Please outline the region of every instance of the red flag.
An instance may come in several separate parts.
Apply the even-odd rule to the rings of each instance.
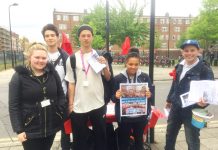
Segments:
[[[130,42],[131,44],[130,39],[128,36],[125,38],[125,40],[122,45],[122,53],[120,54],[125,55],[129,52],[128,51],[129,47],[130,49]]]
[[[71,44],[69,40],[64,32],[62,32],[62,41],[61,48],[66,51],[70,56],[73,52]]]

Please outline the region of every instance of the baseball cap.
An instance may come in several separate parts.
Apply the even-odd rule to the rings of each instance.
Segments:
[[[188,45],[192,45],[199,49],[200,47],[200,46],[197,40],[187,40],[179,47],[182,49],[186,48],[184,47]]]
[[[83,24],[85,25],[81,25],[78,30],[78,33],[77,34],[79,38],[81,32],[84,30],[89,30],[92,34],[93,36],[93,30],[89,25]]]

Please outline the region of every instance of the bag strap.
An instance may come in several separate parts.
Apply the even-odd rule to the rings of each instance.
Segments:
[[[76,83],[77,79],[76,72],[76,58],[75,54],[74,54],[70,56],[70,59],[71,67],[73,71],[75,83]]]
[[[59,62],[62,57],[61,54],[56,60],[53,65],[55,69],[56,66]]]

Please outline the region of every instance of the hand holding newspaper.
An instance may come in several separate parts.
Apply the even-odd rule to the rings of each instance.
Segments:
[[[218,81],[206,80],[203,80],[199,81],[191,81],[190,87],[190,91],[181,95],[180,96],[182,103],[182,107],[186,107],[194,104],[200,101],[200,99],[203,99],[206,103],[216,105],[218,105]]]
[[[103,64],[99,63],[98,59],[99,55],[98,56],[97,52],[94,51],[90,58],[89,57],[88,62],[92,68],[96,73],[99,73],[102,69],[106,67],[106,64]]]

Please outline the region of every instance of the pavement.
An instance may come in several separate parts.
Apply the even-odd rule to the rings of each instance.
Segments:
[[[13,133],[11,127],[8,114],[8,106],[7,102],[1,101],[2,98],[7,99],[4,97],[8,94],[6,93],[0,92],[0,110],[1,110],[0,117],[0,150],[21,150],[23,149],[20,142],[17,139],[16,134]],[[201,150],[218,150],[218,120],[207,121],[207,127],[202,129],[201,130],[200,134],[201,144]],[[165,143],[166,125],[165,123],[163,124],[157,124],[155,127],[154,132],[155,130],[154,139],[154,143],[150,143],[152,150],[163,150]],[[168,73],[173,69],[171,68],[154,68],[154,81],[161,80],[171,80],[171,77],[169,77]],[[4,88],[8,88],[8,83],[14,71],[11,69],[8,70],[0,72],[0,90]],[[187,146],[184,133],[184,129],[182,128],[179,133],[176,144],[176,150],[188,150]],[[60,150],[60,133],[59,131],[56,135],[52,148],[52,150]],[[213,71],[216,79],[217,77],[218,79],[218,67],[213,67]],[[117,66],[113,67],[118,71],[113,74],[115,74],[123,68],[123,66]],[[148,67],[144,67],[143,71],[148,72]],[[1,87],[4,86],[6,87]]]

